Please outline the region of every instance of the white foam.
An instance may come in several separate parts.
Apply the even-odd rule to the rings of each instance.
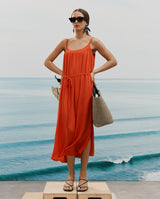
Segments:
[[[130,158],[129,156],[129,158],[119,159],[114,160],[113,162],[118,164],[123,162],[127,162],[125,163],[129,162]]]
[[[158,172],[152,172],[148,173],[144,176],[144,180],[149,181],[160,181],[160,171],[156,171]]]

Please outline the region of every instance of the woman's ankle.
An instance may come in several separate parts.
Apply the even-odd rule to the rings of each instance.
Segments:
[[[80,171],[79,178],[87,178],[87,171]]]
[[[74,179],[75,177],[75,172],[69,172],[68,174],[68,178]]]

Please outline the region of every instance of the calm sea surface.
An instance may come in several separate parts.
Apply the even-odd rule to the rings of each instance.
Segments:
[[[89,157],[87,172],[89,180],[156,180],[160,181],[160,80],[120,79],[96,79],[97,86],[100,90],[113,116],[114,120],[113,124],[100,127],[94,127],[95,141],[95,155]],[[0,180],[66,180],[68,173],[67,163],[62,163],[58,161],[54,161],[50,159],[53,149],[58,109],[58,100],[52,95],[51,86],[60,86],[55,78],[0,78]],[[75,167],[76,177],[78,180],[80,168],[80,159],[75,158]]]

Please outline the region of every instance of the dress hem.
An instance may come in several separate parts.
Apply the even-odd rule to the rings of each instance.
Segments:
[[[49,158],[54,161],[59,161],[63,163],[67,163],[67,161],[61,159],[66,159],[65,155],[66,156],[65,154],[64,158],[59,158],[61,157],[57,158],[59,157],[55,158],[53,157]],[[81,156],[78,156],[72,155],[76,158],[81,158]],[[89,154],[89,156],[94,156],[94,154]]]

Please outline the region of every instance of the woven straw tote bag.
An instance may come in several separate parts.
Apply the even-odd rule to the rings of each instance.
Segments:
[[[61,88],[57,87],[52,86],[51,88],[52,92],[56,98],[58,101],[59,99],[60,89]],[[56,77],[56,74],[55,77],[60,84],[61,80],[61,79]]]
[[[92,105],[93,105],[92,108],[92,112],[93,124],[97,127],[99,127],[113,123],[113,118],[111,113],[106,103],[103,98],[101,93],[100,90],[98,90],[96,86],[94,85],[96,84],[93,84],[93,88]],[[97,93],[98,97],[96,95]]]
[[[59,99],[59,97],[60,89],[61,88],[52,86],[51,88],[52,92],[57,99],[58,101]]]

